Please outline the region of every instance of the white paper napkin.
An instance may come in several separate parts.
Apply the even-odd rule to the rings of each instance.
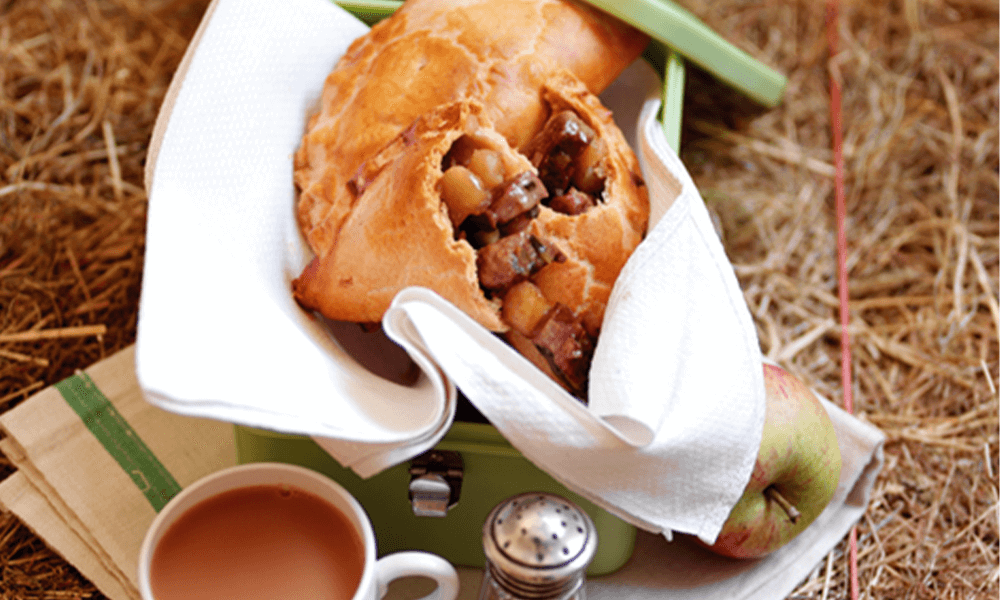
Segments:
[[[398,385],[372,375],[342,349],[322,324],[302,311],[290,297],[290,282],[304,266],[306,247],[295,226],[291,161],[311,108],[320,94],[325,77],[352,39],[368,30],[363,24],[325,0],[253,1],[214,1],[172,85],[154,133],[146,184],[150,195],[144,276],[137,339],[137,373],[149,400],[171,411],[280,430],[364,442],[367,447],[357,455],[376,454],[376,470],[432,447],[445,432],[454,412],[455,389],[432,364],[420,364],[425,374],[414,386]]]
[[[365,27],[327,0],[216,0],[173,85],[152,146],[146,259],[137,345],[137,375],[149,401],[176,412],[314,436],[337,460],[367,477],[434,445],[449,428],[455,410],[455,383],[517,449],[565,485],[626,520],[653,532],[681,531],[712,541],[748,480],[759,444],[764,408],[761,360],[753,324],[732,270],[695,187],[656,123],[660,86],[650,67],[639,60],[602,97],[639,152],[653,207],[651,228],[614,290],[593,363],[589,407],[584,407],[502,342],[429,291],[412,288],[399,296],[383,324],[425,372],[415,386],[398,385],[371,374],[346,352],[321,322],[303,313],[290,297],[289,284],[308,259],[308,249],[295,227],[291,160],[309,112],[334,61]]]

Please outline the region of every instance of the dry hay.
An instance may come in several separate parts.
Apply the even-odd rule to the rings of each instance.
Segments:
[[[807,3],[704,2],[691,8],[708,23],[790,77],[783,106],[762,114],[718,101],[719,89],[690,93],[684,157],[716,216],[757,324],[763,350],[836,401],[842,401],[833,176],[828,93],[828,74],[838,77],[842,87],[851,309],[849,333],[853,358],[855,412],[887,433],[886,467],[875,488],[870,509],[859,527],[859,589],[866,598],[996,598],[998,594],[997,474],[998,264],[998,136],[997,6],[996,2],[844,2],[842,8],[840,53],[830,65],[823,7]],[[793,596],[847,598],[844,543]]]
[[[13,0],[0,2],[0,246],[0,410],[134,342],[143,257],[146,203],[143,182],[144,160],[153,123],[172,74],[207,2],[114,2]],[[102,597],[92,586],[13,518],[0,517],[0,598]],[[2,476],[12,468],[4,461]]]
[[[992,0],[902,0],[895,2],[842,2],[841,53],[829,61],[822,2],[686,0],[682,3],[736,44],[790,77],[783,105],[771,111],[751,106],[695,69],[689,72],[682,154],[712,210],[755,317],[763,350],[833,400],[842,402],[833,167],[827,76],[836,75],[844,88],[844,135],[855,413],[887,433],[886,467],[877,481],[869,511],[858,526],[858,577],[861,598],[996,598],[998,594],[998,329],[998,4]],[[32,393],[134,342],[145,216],[142,168],[153,121],[173,71],[205,5],[205,0],[145,1],[11,0],[0,3],[0,208],[0,411],[11,408]],[[0,520],[0,598],[103,597],[14,518],[3,516]],[[846,543],[840,543],[791,598],[848,598]]]

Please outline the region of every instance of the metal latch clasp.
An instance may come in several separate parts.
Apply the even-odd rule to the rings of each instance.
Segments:
[[[434,449],[412,459],[409,470],[411,476],[408,494],[415,516],[445,517],[449,509],[457,504],[460,496],[464,465],[461,456],[458,452]]]

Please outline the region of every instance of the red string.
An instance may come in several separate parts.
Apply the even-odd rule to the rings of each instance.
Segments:
[[[838,50],[838,27],[839,11],[838,0],[828,0],[826,25],[830,57],[830,110],[835,172],[834,176],[836,209],[838,264],[839,313],[841,329],[841,373],[844,410],[853,414],[852,373],[851,369],[852,361],[849,328],[849,308],[846,225],[846,202],[844,188],[844,167],[842,147],[842,113],[840,80],[835,61]],[[849,536],[849,565],[850,599],[857,600],[859,595],[857,564],[857,538],[856,527],[852,527]]]

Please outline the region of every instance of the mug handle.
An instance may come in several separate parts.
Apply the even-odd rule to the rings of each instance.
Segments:
[[[376,577],[378,588],[378,598],[384,598],[387,592],[387,586],[393,580],[409,576],[421,576],[431,578],[437,583],[437,587],[428,595],[420,600],[456,600],[459,589],[459,580],[457,572],[451,563],[439,556],[428,552],[418,551],[402,551],[387,555],[377,560],[376,565]]]

